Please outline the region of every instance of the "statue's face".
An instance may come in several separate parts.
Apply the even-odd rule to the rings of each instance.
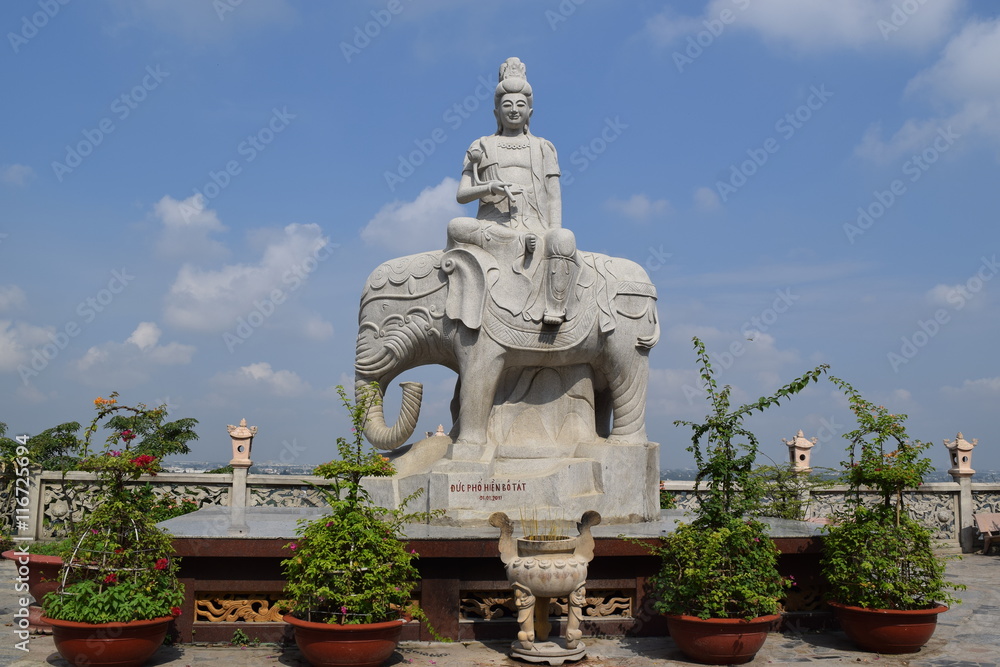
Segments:
[[[521,93],[507,93],[501,98],[497,113],[503,128],[507,130],[519,131],[520,132],[524,130],[532,111],[528,103],[527,97]]]

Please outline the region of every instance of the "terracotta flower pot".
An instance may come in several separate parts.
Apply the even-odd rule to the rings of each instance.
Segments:
[[[41,606],[42,599],[46,593],[56,590],[59,584],[58,579],[63,562],[59,556],[32,554],[23,554],[15,549],[0,554],[5,558],[14,562],[19,569],[23,564],[23,560],[27,559],[27,582],[29,592],[36,602],[29,606],[29,627],[34,631],[40,633],[51,632],[51,626],[41,620],[42,615]]]
[[[53,638],[56,648],[62,657],[72,665],[82,667],[138,667],[144,664],[163,644],[172,615],[153,619],[119,623],[90,624],[42,617],[53,629]]]
[[[842,628],[850,639],[864,649],[873,652],[889,654],[915,653],[928,642],[936,628],[938,615],[949,609],[946,605],[937,604],[934,608],[919,610],[901,610],[873,609],[850,606],[834,602],[827,602],[834,610]]]
[[[697,617],[680,615],[666,615],[669,633],[683,653],[694,660],[707,664],[739,664],[751,661],[763,645],[772,626],[780,619],[780,615],[769,615],[756,618],[749,621],[741,619],[701,619]]]
[[[312,622],[299,619],[291,615],[285,615],[284,620],[293,626],[296,642],[305,659],[314,667],[378,667],[393,654],[401,635],[403,620],[397,620],[379,623],[344,625]]]

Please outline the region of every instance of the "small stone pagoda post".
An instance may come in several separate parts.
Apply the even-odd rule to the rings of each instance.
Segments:
[[[959,532],[959,541],[963,552],[971,552],[974,548],[974,544],[976,532],[973,518],[974,508],[971,485],[972,476],[976,473],[971,466],[971,451],[978,444],[978,440],[974,439],[970,442],[964,439],[963,433],[959,432],[954,440],[945,439],[943,443],[949,451],[952,466],[948,472],[959,485],[959,508],[957,528]]]

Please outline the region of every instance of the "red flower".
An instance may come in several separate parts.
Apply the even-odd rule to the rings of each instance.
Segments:
[[[104,582],[106,584],[112,584],[117,583],[117,576],[115,573],[111,573],[105,577]]]
[[[152,465],[156,461],[156,457],[147,454],[145,455],[141,455],[131,460],[131,462],[136,465],[140,467],[147,467]]]
[[[168,566],[168,558],[161,558],[156,561],[154,568],[157,570],[165,570]]]
[[[121,435],[121,439],[127,443],[134,439],[136,436],[131,430],[127,429],[122,431]]]
[[[175,607],[171,607],[170,612],[172,616],[178,617],[181,615],[182,611],[180,607],[174,606]]]

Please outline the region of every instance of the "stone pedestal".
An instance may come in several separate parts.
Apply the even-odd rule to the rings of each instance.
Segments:
[[[658,443],[624,444],[595,436],[597,406],[591,367],[581,364],[560,368],[518,368],[505,373],[495,396],[485,445],[454,443],[443,432],[389,454],[398,472],[395,477],[364,480],[376,503],[392,508],[416,489],[424,489],[419,508],[430,510],[443,509],[447,513],[437,521],[446,525],[481,525],[494,512],[501,511],[517,517],[526,512],[555,519],[577,517],[587,510],[597,510],[607,523],[631,523],[655,520],[659,515],[659,447]]]
[[[484,462],[441,459],[425,470],[388,478],[365,479],[365,484],[377,504],[395,507],[400,500],[420,487],[425,490],[417,505],[423,509],[444,509],[447,513],[437,521],[443,525],[482,525],[493,512],[504,511],[517,518],[522,512],[535,512],[538,516],[569,519],[591,509],[598,511],[607,523],[632,523],[656,520],[659,515],[659,446],[656,442],[637,445],[613,444],[602,439],[576,446],[571,457],[553,460],[498,458]],[[418,456],[421,449],[441,448],[432,438],[417,443],[412,447],[413,455]]]

